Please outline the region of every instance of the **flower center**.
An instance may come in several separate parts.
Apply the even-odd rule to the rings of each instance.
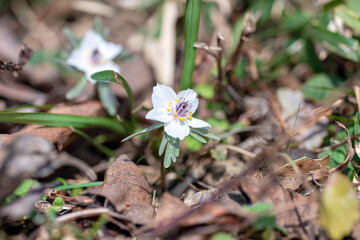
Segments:
[[[192,118],[192,112],[190,111],[191,107],[191,104],[189,104],[189,101],[185,101],[185,98],[175,99],[176,105],[174,105],[171,101],[169,104],[167,110],[170,115],[171,113],[173,117],[174,116],[175,119],[179,119],[181,121],[186,121]]]
[[[91,54],[91,61],[95,64],[99,63],[101,61],[102,57],[102,56],[99,50],[97,48],[93,50]]]

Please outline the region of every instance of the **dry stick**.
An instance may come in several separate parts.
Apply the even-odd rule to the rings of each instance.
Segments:
[[[247,156],[251,158],[255,158],[256,156],[257,155],[253,153],[241,148],[231,145],[223,144],[225,145],[221,145],[223,146],[230,150],[234,151],[243,155]]]
[[[105,208],[97,208],[95,209],[88,209],[82,210],[75,212],[69,213],[65,215],[63,215],[57,218],[56,221],[58,223],[62,223],[78,219],[78,218],[82,218],[98,216],[102,214],[106,214],[117,219],[125,220],[126,221],[131,221],[123,215],[110,210],[111,209]]]
[[[222,41],[224,40],[223,35],[222,37],[219,33],[217,36],[217,46],[221,49],[218,52],[216,60],[217,60],[218,76],[218,90],[216,99],[221,100],[224,98],[223,91],[223,70],[221,64],[222,60],[223,50],[221,42]]]

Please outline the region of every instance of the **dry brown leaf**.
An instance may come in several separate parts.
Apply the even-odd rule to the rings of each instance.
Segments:
[[[153,220],[154,214],[154,209],[152,205],[152,197],[148,183],[142,171],[134,163],[130,161],[126,155],[121,155],[111,164],[106,173],[106,176],[103,184],[98,188],[92,190],[91,192],[106,197],[114,206],[117,212],[118,212],[129,218],[134,224],[143,224]]]
[[[274,204],[274,209],[277,215],[276,216],[277,222],[287,230],[287,238],[292,239],[296,238],[301,239],[309,239],[309,236],[317,235],[318,229],[316,222],[318,211],[318,204],[316,199],[314,199],[312,195],[308,196],[304,196],[294,191],[284,189],[281,185],[273,181],[269,181],[268,179],[264,179],[253,177],[246,177],[241,179],[241,180],[237,187],[244,196],[252,203],[258,202],[258,201],[270,203]]]
[[[324,158],[318,159],[302,159],[293,162],[294,166],[290,163],[275,172],[275,178],[284,188],[294,190],[298,190],[302,184],[308,181],[313,181],[314,179],[319,182],[324,182],[327,178],[330,172],[325,166],[330,162],[330,154]]]
[[[196,208],[188,208],[182,201],[166,192],[161,198],[160,205],[157,216],[155,217],[155,221],[150,223],[142,229],[142,233],[149,233],[153,236],[158,236],[167,233],[169,237],[173,231],[180,228],[184,231],[195,232],[205,234],[210,234],[218,232],[220,230],[231,232],[235,235],[236,234],[248,226],[254,218],[254,215],[242,212],[240,208],[234,208],[227,205],[215,203],[209,203]]]

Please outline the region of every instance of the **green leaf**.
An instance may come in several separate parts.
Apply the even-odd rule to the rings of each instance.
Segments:
[[[175,141],[175,146],[174,144],[175,152],[176,157],[180,156],[179,155],[180,148],[179,150],[180,146],[180,139],[176,138]]]
[[[41,184],[37,181],[32,179],[26,179],[22,181],[22,182],[16,189],[12,194],[7,197],[6,198],[4,202],[7,204],[11,202],[17,198],[17,197],[21,197],[26,195],[30,189],[30,188],[34,186],[38,186]]]
[[[133,134],[127,137],[120,142],[122,142],[126,141],[133,137],[146,133],[159,128],[163,126],[165,124],[160,122],[158,123],[156,123],[145,129],[139,132]]]
[[[330,91],[326,89],[335,87],[331,80],[327,75],[323,74],[316,74],[307,80],[305,84],[303,84],[302,90],[304,94],[304,95],[307,99],[316,100],[323,100]]]
[[[219,232],[215,234],[209,239],[212,240],[235,240],[235,238],[231,235],[227,233],[223,232]]]
[[[359,42],[352,38],[346,38],[345,36],[335,33],[329,31],[325,28],[318,26],[314,26],[309,28],[307,32],[307,37],[315,41],[321,43],[325,47],[331,51],[343,57],[355,62],[359,62]]]
[[[78,48],[80,43],[80,42],[75,36],[71,30],[70,28],[66,27],[64,27],[63,31],[68,40],[72,46],[74,48]]]
[[[67,100],[71,100],[77,97],[86,87],[88,83],[86,76],[82,76],[77,83],[71,90],[67,92],[65,96]]]
[[[305,56],[308,63],[312,69],[315,73],[322,72],[322,64],[318,57],[317,53],[316,52],[315,47],[313,43],[310,39],[305,39],[305,44],[304,48],[305,52]]]
[[[96,182],[91,182],[78,184],[66,185],[57,186],[55,189],[58,190],[66,190],[79,188],[83,188],[97,186],[101,185],[104,182],[102,181],[94,181]]]
[[[169,144],[167,144],[164,160],[164,167],[166,168],[170,167],[173,156],[172,156],[174,153],[173,149],[173,145]]]
[[[321,194],[320,223],[323,228],[324,228],[331,239],[342,239],[351,233],[353,227],[355,222],[359,220],[360,216],[358,209],[359,209],[359,203],[355,192],[352,184],[347,177],[339,172],[334,172],[330,177],[323,192]]]
[[[159,149],[159,156],[160,156],[164,153],[165,147],[168,142],[168,138],[166,132],[164,132],[161,143]]]
[[[214,98],[215,94],[215,90],[213,86],[209,84],[205,83],[201,84],[200,84],[194,87],[194,91],[198,93],[199,93],[200,96],[207,99],[211,99]]]
[[[93,22],[93,30],[97,33],[101,35],[102,35],[102,21],[100,17],[98,16],[96,16]]]
[[[53,211],[56,212],[60,212],[65,203],[63,199],[64,198],[58,197],[56,197],[53,203],[53,206],[49,208]]]
[[[96,86],[97,86],[98,91],[100,100],[102,104],[107,111],[107,113],[111,116],[115,116],[117,112],[117,101],[111,90],[109,83],[105,82],[97,82]]]
[[[198,128],[191,128],[191,131],[203,136],[216,140],[221,140],[220,138],[215,135],[208,132],[207,129],[203,128],[202,129]]]
[[[193,132],[189,132],[191,133],[189,134],[197,140],[205,144],[206,142],[206,140],[199,135]]]
[[[349,26],[359,33],[360,33],[360,15],[357,13],[344,6],[339,6],[334,9],[336,15],[343,19],[344,22]],[[357,3],[360,4],[360,2]]]
[[[99,82],[112,82],[116,83],[120,85],[124,88],[128,95],[130,102],[130,108],[133,109],[134,103],[133,99],[133,95],[130,87],[126,80],[118,73],[114,72],[116,71],[106,70],[108,71],[104,71],[96,73],[91,76],[91,78]]]
[[[185,15],[185,47],[183,67],[180,85],[181,91],[192,87],[192,77],[195,64],[196,48],[192,45],[197,42],[198,34],[201,9],[201,0],[186,0]]]
[[[29,124],[33,124],[49,126],[54,127],[69,127],[80,128],[99,127],[103,127],[122,134],[126,132],[123,124],[113,119],[101,117],[97,117],[83,116],[64,114],[44,113],[20,113],[4,112],[0,112],[0,122],[10,123]]]

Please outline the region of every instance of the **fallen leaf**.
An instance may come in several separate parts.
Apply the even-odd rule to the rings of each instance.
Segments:
[[[147,181],[142,171],[137,167],[135,163],[131,162],[126,155],[121,155],[110,165],[106,173],[106,176],[103,184],[89,192],[106,197],[114,206],[117,212],[118,212],[129,218],[134,224],[144,224],[153,220],[155,212],[152,203],[152,195]]]
[[[330,154],[324,158],[318,159],[302,159],[293,161],[294,167],[290,162],[276,171],[275,172],[275,178],[284,188],[294,190],[298,190],[303,183],[310,181],[314,181],[314,179],[319,182],[324,182],[327,178],[330,172],[325,166],[330,162]]]
[[[342,239],[351,233],[353,227],[356,221],[358,221],[360,217],[359,210],[359,203],[355,192],[351,183],[347,177],[339,172],[334,172],[329,178],[325,188],[321,195],[320,220],[320,225],[324,228],[331,239]]]

